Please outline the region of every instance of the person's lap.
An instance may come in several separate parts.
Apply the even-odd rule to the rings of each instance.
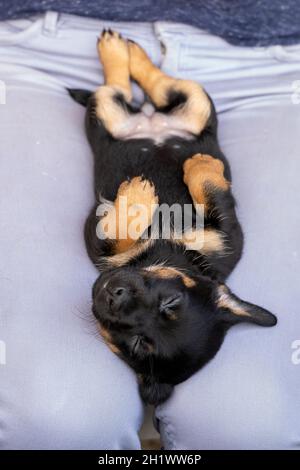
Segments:
[[[48,30],[28,32],[22,42],[9,30],[1,46],[3,71],[8,90],[6,105],[1,105],[1,247],[2,259],[1,282],[1,340],[6,342],[7,364],[1,367],[0,414],[1,448],[139,448],[137,431],[143,416],[133,373],[100,342],[91,318],[89,301],[92,282],[97,274],[86,256],[81,228],[92,202],[92,161],[83,130],[83,110],[70,100],[63,88],[67,85],[93,89],[102,81],[95,48],[96,35],[103,25],[100,21],[62,17],[59,29],[49,16]],[[251,61],[243,57],[243,72],[239,71],[239,49],[189,27],[178,27],[159,23],[154,26],[155,37],[149,25],[115,25],[117,29],[143,45],[157,63],[160,58],[159,38],[167,48],[162,67],[170,73],[203,82],[215,100],[220,113],[220,138],[233,170],[234,192],[237,196],[239,213],[246,236],[245,254],[229,283],[236,293],[277,313],[280,324],[271,330],[254,327],[237,327],[230,332],[218,356],[205,368],[188,381],[176,387],[174,397],[156,410],[165,448],[215,448],[294,447],[300,442],[296,393],[299,386],[299,373],[291,358],[291,343],[300,335],[296,313],[298,280],[296,234],[299,223],[296,207],[297,150],[296,131],[299,127],[299,108],[291,102],[292,81],[297,79],[295,61],[291,58],[285,62],[270,57],[270,51],[251,51]]]

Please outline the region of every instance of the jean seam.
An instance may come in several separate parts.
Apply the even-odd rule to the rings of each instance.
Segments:
[[[153,23],[154,33],[161,46],[163,50],[161,54],[161,62],[160,66],[163,70],[165,69],[170,70],[171,73],[176,74],[179,70],[179,53],[181,45],[181,41],[174,38],[172,42],[172,50],[170,51],[168,36],[164,37],[164,32],[161,28],[161,24],[162,23],[158,22]]]
[[[161,434],[160,429],[161,423],[163,424],[164,428],[164,434],[166,437],[167,443],[170,450],[177,450],[175,435],[174,426],[172,425],[170,420],[166,419],[166,417],[161,415],[157,418],[158,420],[158,425],[160,436]]]

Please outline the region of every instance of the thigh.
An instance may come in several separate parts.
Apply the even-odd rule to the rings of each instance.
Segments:
[[[0,335],[1,345],[0,368],[0,449],[139,449],[138,430],[142,421],[143,408],[139,397],[134,374],[101,342],[90,311],[91,287],[98,273],[86,255],[83,237],[83,224],[94,200],[93,191],[92,159],[83,130],[84,109],[75,103],[65,94],[47,87],[46,74],[42,86],[34,86],[35,70],[31,69],[31,76],[18,76],[6,66],[6,81],[7,88],[6,103],[0,106],[1,134],[0,175],[0,241],[1,249],[0,286]]]
[[[252,72],[248,82],[244,71],[239,75],[235,69],[242,63],[240,58],[234,68],[234,55],[237,51],[232,45],[224,53],[229,57],[223,79],[204,69],[212,98],[216,95],[220,113],[220,141],[232,168],[233,190],[238,202],[238,214],[245,233],[245,244],[244,255],[228,282],[231,288],[244,298],[261,305],[277,314],[279,322],[272,330],[243,325],[235,327],[229,332],[219,353],[204,369],[187,381],[177,386],[174,394],[169,401],[158,408],[156,413],[165,448],[211,449],[299,449],[300,437],[299,415],[300,409],[298,395],[300,380],[298,353],[300,334],[300,318],[298,313],[300,272],[298,259],[300,230],[298,176],[300,170],[299,151],[300,108],[292,96],[292,85],[300,71],[299,61],[293,59],[296,49],[290,54],[286,51],[285,60],[281,62],[277,59],[269,64],[269,50],[265,60],[265,76],[263,72],[264,62],[263,57],[256,60],[257,76],[254,82],[256,68]],[[194,70],[191,78],[201,80],[202,72],[191,60],[190,65]],[[236,80],[236,88],[226,80],[231,66]],[[199,48],[199,64],[206,59]],[[269,67],[274,67],[277,72],[274,77],[269,71]],[[196,43],[191,41],[194,56],[196,52]],[[258,49],[259,56],[264,51]]]

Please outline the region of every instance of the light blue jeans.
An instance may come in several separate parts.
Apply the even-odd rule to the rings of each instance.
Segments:
[[[279,323],[273,330],[245,324],[232,328],[216,358],[197,374],[177,387],[171,399],[156,410],[156,418],[165,449],[300,449],[300,267],[299,263],[300,201],[299,181],[300,161],[300,46],[257,48],[239,48],[193,27],[169,23],[112,23],[49,12],[45,15],[25,20],[8,21],[0,24],[0,165],[0,449],[139,449],[138,431],[143,418],[143,407],[139,398],[134,373],[100,341],[90,310],[91,287],[97,273],[86,255],[82,232],[84,221],[93,202],[92,179],[92,156],[85,137],[83,125],[84,110],[69,98],[64,87],[80,87],[93,90],[104,81],[96,52],[96,38],[103,27],[111,27],[141,44],[155,63],[174,76],[196,80],[202,83],[215,101],[220,121],[219,136],[233,171],[233,190],[238,202],[238,212],[246,237],[244,256],[228,282],[239,296],[264,306],[278,315]],[[134,94],[136,101],[142,101],[143,93],[135,86]]]

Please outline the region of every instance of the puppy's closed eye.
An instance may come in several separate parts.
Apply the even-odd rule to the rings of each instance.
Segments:
[[[182,304],[183,300],[183,294],[181,293],[175,293],[177,294],[168,297],[162,300],[159,307],[159,312],[166,316],[166,318],[174,320],[178,317],[176,313]]]

